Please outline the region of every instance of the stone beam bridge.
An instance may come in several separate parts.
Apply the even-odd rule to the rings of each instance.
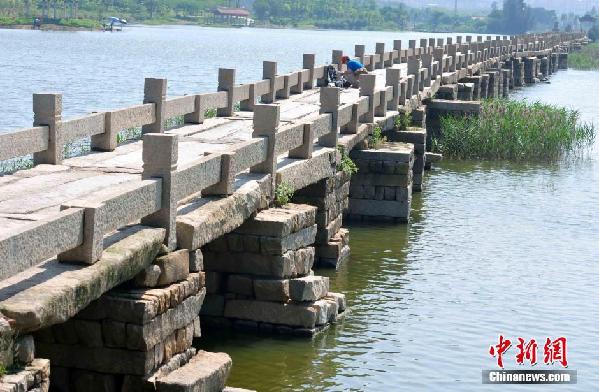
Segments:
[[[0,391],[44,390],[78,391],[138,391],[222,391],[232,362],[226,354],[197,351],[191,344],[205,326],[250,328],[280,333],[310,336],[342,318],[347,306],[343,294],[329,292],[328,278],[313,275],[313,266],[333,267],[349,257],[348,231],[342,228],[342,219],[374,219],[408,222],[412,192],[422,190],[424,169],[440,157],[426,151],[427,138],[439,131],[438,117],[445,113],[479,112],[481,98],[507,96],[511,89],[538,81],[567,66],[567,54],[587,42],[581,34],[551,33],[516,37],[465,37],[398,42],[389,50],[377,43],[375,54],[366,54],[364,45],[356,45],[355,54],[371,72],[361,77],[359,90],[326,87],[326,66],[317,66],[314,54],[304,54],[302,70],[279,76],[276,62],[265,61],[262,81],[238,86],[234,69],[219,69],[218,92],[167,97],[167,80],[146,78],[142,105],[63,120],[61,94],[39,93],[33,96],[34,126],[0,134],[0,162],[32,154],[34,167],[0,177],[0,362],[7,368],[16,361],[26,366],[0,380]],[[82,139],[91,140],[91,152],[65,159],[65,146]],[[118,143],[121,130],[141,127],[142,139]],[[372,147],[367,141],[377,126],[387,135],[389,143]],[[356,173],[344,172],[340,161],[348,153],[360,170]],[[295,190],[291,204],[275,206],[286,187]],[[332,51],[332,65],[341,70],[341,51]],[[399,118],[410,118],[413,127],[401,128]],[[181,125],[165,129],[174,118]]]

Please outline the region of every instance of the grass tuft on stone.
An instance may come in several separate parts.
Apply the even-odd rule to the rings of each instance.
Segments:
[[[569,54],[568,63],[569,67],[574,69],[583,70],[599,70],[599,42],[594,42],[596,43],[589,44],[583,47],[580,51],[571,53]]]
[[[566,154],[576,152],[592,144],[596,135],[596,130],[592,124],[579,123],[579,115],[577,111],[542,103],[519,100],[496,99],[483,101],[481,115],[460,117],[448,116],[441,118],[441,137],[433,140],[434,152],[439,152],[450,158],[461,159],[483,159],[524,161],[529,160],[553,161],[560,158]]]

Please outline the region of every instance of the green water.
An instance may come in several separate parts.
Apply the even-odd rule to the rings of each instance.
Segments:
[[[199,346],[209,350],[229,352],[235,364],[228,384],[260,391],[418,391],[541,390],[535,387],[485,386],[481,385],[481,370],[497,368],[495,361],[488,353],[489,346],[496,343],[499,333],[515,340],[519,336],[543,341],[547,337],[567,336],[570,370],[578,370],[579,383],[574,386],[543,386],[542,390],[587,391],[599,389],[599,354],[599,332],[596,327],[599,314],[597,279],[599,275],[599,156],[596,149],[581,157],[571,157],[557,164],[520,164],[461,162],[444,162],[426,176],[424,193],[414,196],[411,224],[407,225],[344,225],[350,228],[352,256],[338,271],[315,271],[331,278],[332,290],[346,294],[351,311],[343,322],[312,339],[296,339],[244,333],[207,331]],[[579,88],[582,84],[599,86],[599,73],[580,73],[568,71],[554,76],[552,85],[542,85],[521,91],[518,96],[580,108],[585,120],[597,120],[599,109],[591,92]],[[516,368],[513,350],[505,359],[506,368]]]

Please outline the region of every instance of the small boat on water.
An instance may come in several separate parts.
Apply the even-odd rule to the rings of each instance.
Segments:
[[[115,17],[109,17],[105,23],[104,22],[103,27],[104,31],[122,31],[125,24],[126,25],[128,20],[124,19]]]

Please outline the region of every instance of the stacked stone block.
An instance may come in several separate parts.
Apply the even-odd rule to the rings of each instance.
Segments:
[[[414,147],[414,161],[413,166],[412,189],[413,191],[418,192],[422,191],[423,185],[423,178],[425,166],[425,158],[427,134],[426,128],[413,127],[409,127],[405,130],[395,131],[389,134],[389,140],[393,142],[400,142],[412,144]]]
[[[334,177],[329,177],[299,190],[294,195],[293,202],[307,204],[317,207],[316,218],[317,232],[315,240],[315,267],[322,268],[336,268],[350,256],[349,239],[349,230],[341,228],[343,213],[348,207],[349,201],[350,175],[339,170]]]
[[[206,305],[202,310],[202,320],[214,325],[300,335],[311,336],[339,319],[345,310],[345,299],[343,295],[330,293],[328,278],[312,275],[315,251],[312,245],[317,237],[316,207],[302,204],[289,204],[282,207],[263,210],[234,231],[208,244],[203,250],[208,295]]]
[[[414,159],[414,145],[405,143],[387,142],[380,149],[353,150],[350,155],[358,167],[358,173],[352,177],[350,188],[349,210],[347,215],[348,219],[361,220],[376,220],[405,222],[409,221],[412,193],[412,186]]]
[[[105,392],[178,391],[198,390],[220,392],[223,388],[231,366],[229,355],[199,352],[192,346],[193,339],[201,335],[199,315],[205,295],[205,276],[202,270],[201,253],[181,250],[160,255],[153,263],[129,282],[108,292],[65,323],[53,326],[35,333],[38,353],[50,359],[52,366],[52,391],[101,391]],[[177,373],[188,372],[195,368],[196,376],[187,379],[184,384],[178,383]]]

